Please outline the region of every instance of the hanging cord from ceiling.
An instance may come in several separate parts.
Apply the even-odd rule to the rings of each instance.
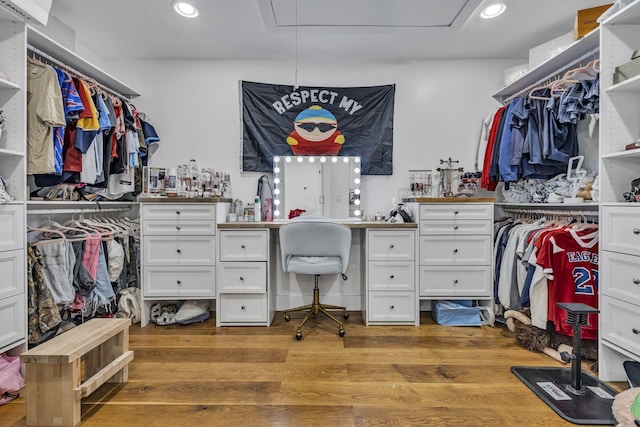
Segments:
[[[298,73],[298,0],[296,0],[295,3],[295,61],[294,84],[294,90],[297,90],[299,88]]]

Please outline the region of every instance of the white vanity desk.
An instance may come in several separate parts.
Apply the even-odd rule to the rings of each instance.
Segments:
[[[417,250],[417,223],[405,224],[348,220],[343,223],[352,229],[352,249],[347,281],[343,281],[339,275],[320,276],[321,302],[346,306],[348,310],[362,310],[366,325],[419,324],[418,273],[416,258]],[[217,236],[218,240],[216,274],[216,325],[221,326],[258,325],[269,326],[276,311],[310,303],[312,298],[313,277],[286,273],[282,271],[278,242],[278,229],[285,221],[270,222],[230,222],[218,224]]]
[[[142,326],[147,325],[149,309],[154,302],[164,300],[215,299],[217,326],[269,326],[276,312],[309,303],[312,299],[313,277],[282,272],[277,230],[286,221],[264,222],[227,222],[217,224],[219,200],[213,199],[141,199],[142,248]],[[345,282],[339,275],[320,276],[321,302],[362,311],[366,325],[419,325],[421,299],[425,303],[441,299],[475,299],[491,306],[493,295],[491,284],[492,272],[491,257],[493,210],[493,199],[413,199],[417,223],[405,224],[348,220],[342,222],[352,229],[351,259]]]

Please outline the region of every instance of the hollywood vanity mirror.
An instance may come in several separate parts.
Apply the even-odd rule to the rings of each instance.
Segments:
[[[362,213],[360,206],[361,199],[360,182],[360,157],[346,156],[275,156],[274,161],[274,218],[279,219],[287,219],[290,211],[297,209],[306,210],[305,214],[320,215],[336,219],[361,219]]]

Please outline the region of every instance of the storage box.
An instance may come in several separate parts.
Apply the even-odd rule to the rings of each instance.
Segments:
[[[606,10],[610,8],[613,4],[604,5],[586,9],[578,10],[576,17],[574,32],[574,39],[577,40],[581,38],[599,26],[597,20]]]
[[[529,50],[529,69],[533,69],[563,51],[574,42],[573,33],[569,31],[568,33],[535,47]]]
[[[433,317],[439,325],[454,326],[478,326],[482,325],[482,321],[479,307],[468,306],[468,301],[436,301],[432,310]]]
[[[509,68],[504,71],[504,85],[507,86],[513,83],[525,75],[529,70],[529,63],[523,64]]]
[[[634,52],[633,59],[626,63],[620,65],[615,68],[613,79],[614,84],[616,84],[636,76],[640,74],[640,59],[637,52]]]

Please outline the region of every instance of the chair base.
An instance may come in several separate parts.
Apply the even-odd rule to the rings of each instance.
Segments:
[[[284,319],[289,322],[290,318],[290,313],[300,311],[308,311],[308,313],[298,326],[296,334],[296,337],[299,341],[302,337],[302,327],[312,315],[317,315],[321,313],[337,323],[339,328],[338,333],[341,338],[346,334],[343,328],[343,323],[326,310],[343,310],[343,318],[347,319],[349,316],[346,311],[346,307],[323,304],[319,302],[318,276],[316,274],[315,279],[315,283],[313,297],[313,303],[306,305],[286,310],[284,313]]]

